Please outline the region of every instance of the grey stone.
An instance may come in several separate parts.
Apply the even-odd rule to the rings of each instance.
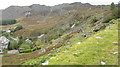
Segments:
[[[70,48],[72,46],[67,46],[65,47]]]
[[[114,52],[114,55],[117,55],[118,53],[119,52]]]
[[[57,50],[57,52],[60,52],[62,50]]]
[[[45,53],[46,51],[44,48],[40,50],[39,54]]]
[[[110,27],[106,27],[105,29],[110,29]]]
[[[102,37],[98,36],[94,38],[98,39],[102,39]]]
[[[105,65],[106,63],[102,61],[101,62],[100,61],[101,65]]]
[[[111,43],[118,44],[118,42],[117,42],[113,42]]]
[[[98,32],[100,30],[98,29],[93,29],[94,32]]]

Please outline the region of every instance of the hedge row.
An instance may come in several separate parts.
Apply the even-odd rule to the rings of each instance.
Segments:
[[[26,53],[33,52],[33,51],[41,49],[41,47],[35,47],[32,49],[27,49],[19,52],[22,53]]]

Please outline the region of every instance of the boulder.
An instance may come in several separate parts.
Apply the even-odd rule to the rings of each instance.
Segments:
[[[83,37],[86,37],[88,35],[84,34],[83,33]]]
[[[117,42],[112,42],[112,43],[117,45],[119,43]]]
[[[98,32],[100,30],[98,29],[93,29],[94,32]]]
[[[67,46],[65,47],[70,48],[72,46]]]
[[[47,51],[45,49],[41,49],[39,53],[40,54],[45,53]]]
[[[119,53],[117,52],[112,53],[115,55],[116,55]]]
[[[110,29],[110,27],[106,27],[105,29]]]
[[[57,52],[60,52],[62,50],[57,50]]]
[[[98,36],[94,38],[98,39],[101,39],[103,37]]]
[[[29,43],[33,42],[31,40],[27,39],[26,38],[25,42]]]
[[[102,61],[101,62],[100,61],[101,65],[105,65],[106,63]]]
[[[70,27],[73,28],[75,27],[75,24],[74,24]]]
[[[81,44],[81,42],[76,43],[79,44]]]
[[[41,64],[43,65],[48,65],[49,63],[49,61],[45,61],[45,62]]]
[[[39,36],[36,38],[43,40],[45,38],[45,34],[43,34]]]

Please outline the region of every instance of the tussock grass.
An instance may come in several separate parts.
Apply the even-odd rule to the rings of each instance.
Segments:
[[[76,42],[72,41],[74,42],[72,48],[66,50],[59,53],[58,56],[57,56],[54,58],[49,60],[50,64],[49,62],[49,65],[100,65],[100,62],[103,61],[107,64],[105,65],[117,65],[118,63],[118,55],[114,55],[114,52],[118,51],[118,45],[117,45],[111,42],[118,42],[118,35],[117,24],[112,25],[109,27],[112,29],[106,29],[99,32],[93,36],[89,38],[85,41],[80,44],[76,44]],[[101,39],[97,39],[94,37],[98,37],[97,36],[103,37]]]

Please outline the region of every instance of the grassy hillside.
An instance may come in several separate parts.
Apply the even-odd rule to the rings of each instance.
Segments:
[[[99,32],[95,35],[89,38],[85,41],[80,44],[75,44],[77,43],[76,41],[73,45],[72,43],[73,47],[70,48],[70,49],[63,51],[57,54],[60,55],[54,58],[49,60],[50,64],[49,62],[49,65],[67,65],[65,64],[70,65],[99,65],[100,63],[100,61],[104,61],[106,64],[107,65],[117,65],[118,63],[118,55],[114,55],[114,52],[118,51],[118,45],[117,45],[111,42],[118,42],[118,35],[117,24],[110,26],[111,29],[104,30]],[[99,37],[98,36],[102,37],[100,39],[96,39],[95,37]]]
[[[118,52],[118,44],[116,43],[112,43],[114,42],[118,42],[118,26],[117,28],[118,24],[117,21],[119,21],[120,24],[120,20],[112,20],[112,22],[115,22],[115,24],[111,24],[107,26],[111,28],[109,29],[105,29],[100,31],[95,34],[94,32],[91,37],[87,39],[82,37],[78,37],[81,35],[77,35],[77,34],[73,37],[68,40],[71,43],[69,44],[67,43],[62,46],[61,47],[51,51],[48,55],[45,55],[41,57],[34,59],[27,60],[22,63],[24,65],[36,65],[44,63],[46,61],[50,62],[49,63],[49,65],[100,65],[101,63],[101,61],[105,63],[105,65],[118,65],[118,55],[113,54],[116,52]],[[65,36],[67,36],[65,35],[63,36],[61,37],[63,38]],[[81,44],[78,44],[78,42],[81,42]],[[60,40],[59,38],[58,40]]]
[[[24,48],[27,49],[19,53],[13,54],[15,55],[4,54],[2,59],[3,59],[2,64],[5,65],[13,65],[11,64],[20,65],[18,64],[27,65],[42,65],[46,62],[48,62],[50,66],[51,65],[102,65],[117,65],[118,63],[118,30],[117,26],[118,24],[118,20],[120,23],[120,18],[118,14],[117,9],[111,10],[109,5],[101,5],[81,6],[77,6],[76,4],[75,8],[71,7],[62,8],[66,10],[65,13],[56,14],[51,9],[51,12],[46,16],[38,16],[40,12],[36,13],[36,16],[32,15],[28,17],[25,17],[17,18],[17,24],[3,26],[2,25],[3,29],[1,36],[6,36],[10,41],[8,49],[5,49],[7,53],[7,51],[12,49],[13,50],[17,50],[20,48]],[[3,30],[7,29],[11,31],[10,33],[6,31]],[[16,40],[12,38],[17,38],[17,41],[13,41]],[[60,12],[56,11],[54,11],[58,13]],[[39,47],[41,49],[36,49]]]

